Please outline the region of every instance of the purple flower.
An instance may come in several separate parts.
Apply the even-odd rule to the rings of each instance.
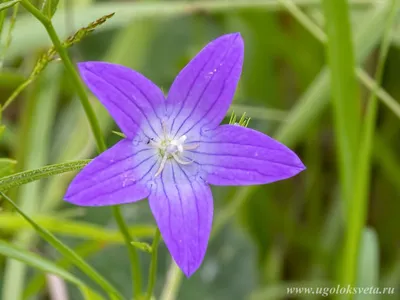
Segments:
[[[127,137],[97,157],[82,170],[71,183],[64,199],[76,205],[87,206],[115,205],[134,202],[148,197],[151,209],[166,245],[175,261],[188,277],[199,268],[204,257],[210,234],[213,216],[213,199],[209,185],[245,185],[264,184],[292,177],[305,168],[299,158],[287,147],[260,132],[237,125],[220,125],[231,103],[242,69],[244,50],[243,41],[239,33],[222,36],[208,44],[176,77],[166,98],[158,87],[142,75],[123,66],[102,62],[85,62],[79,64],[80,73],[89,88],[107,109]]]

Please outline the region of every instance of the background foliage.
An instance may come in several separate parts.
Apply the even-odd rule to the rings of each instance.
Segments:
[[[286,286],[333,286],[337,283],[364,286],[400,287],[400,122],[400,87],[398,73],[400,66],[400,32],[397,0],[272,0],[144,1],[39,0],[31,2],[50,19],[62,41],[97,19],[114,12],[114,16],[103,24],[86,28],[64,45],[69,47],[69,57],[74,61],[100,60],[123,64],[141,72],[167,92],[172,81],[181,68],[211,39],[228,32],[241,32],[245,42],[245,60],[243,74],[232,108],[238,115],[245,111],[252,119],[249,125],[272,136],[296,150],[308,169],[292,179],[260,187],[213,188],[215,203],[214,231],[204,263],[191,279],[182,278],[161,242],[155,299],[287,299]],[[130,297],[132,286],[127,252],[110,208],[80,208],[69,205],[62,200],[66,188],[74,173],[96,154],[96,142],[70,76],[55,51],[44,27],[17,1],[2,1],[0,17],[1,41],[0,64],[0,102],[7,105],[2,113],[0,147],[0,189],[8,195],[0,205],[0,300],[47,299],[51,287],[67,286],[70,299],[99,299],[112,294],[112,286],[126,298]],[[120,207],[133,236],[141,241],[151,243],[154,232],[154,222],[146,201]],[[120,139],[112,130],[119,130],[93,96],[89,95],[108,147]],[[142,274],[147,274],[150,262],[150,254],[140,252]],[[378,295],[359,295],[356,299],[386,299]],[[89,265],[74,258],[75,253],[84,258]],[[383,88],[378,89],[373,82],[381,79]],[[303,295],[296,298],[314,299],[319,296]],[[63,281],[44,275],[50,273],[58,275]],[[371,94],[377,93],[377,103]]]

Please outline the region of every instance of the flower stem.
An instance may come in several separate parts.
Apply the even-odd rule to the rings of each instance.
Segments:
[[[157,227],[154,237],[152,245],[152,255],[150,268],[148,281],[148,285],[147,294],[145,300],[150,300],[152,296],[153,291],[156,280],[157,263],[158,253],[158,247],[160,240],[161,237],[159,229]]]
[[[142,280],[138,253],[137,252],[135,247],[131,243],[133,240],[130,235],[129,230],[125,222],[121,213],[120,206],[113,206],[112,209],[114,217],[120,230],[123,235],[126,244],[128,248],[131,265],[131,270],[133,277],[133,291],[134,299],[140,299],[141,295]]]
[[[77,72],[75,68],[68,55],[67,50],[63,47],[61,42],[52,24],[51,20],[44,15],[33,5],[27,0],[22,0],[21,3],[24,7],[28,11],[43,24],[47,32],[63,62],[66,69],[75,87],[84,109],[88,119],[96,141],[97,147],[99,152],[104,152],[107,148],[103,139],[100,128],[99,123],[91,106],[87,95],[85,89]]]
[[[19,3],[16,3],[13,7],[13,11],[10,20],[8,31],[5,42],[5,45],[4,45],[0,55],[0,69],[4,68],[3,67],[3,65],[6,55],[6,53],[10,46],[12,39],[12,32],[14,28],[16,21],[19,7]],[[4,14],[2,18],[2,22],[0,26],[0,36],[3,28],[4,18],[6,14],[6,10],[4,8],[1,12],[1,14]]]
[[[45,28],[54,46],[61,58],[67,72],[72,80],[89,122],[96,141],[97,148],[99,153],[104,152],[107,148],[102,135],[98,120],[90,103],[83,84],[73,64],[68,55],[67,51],[63,46],[56,32],[50,19],[27,0],[21,0],[22,6],[33,15],[36,19],[40,21]],[[112,208],[114,217],[123,236],[129,251],[129,255],[132,267],[133,283],[133,292],[135,300],[141,296],[141,273],[138,254],[134,246],[130,245],[132,240],[127,226],[122,216],[119,205]]]
[[[182,271],[179,268],[174,261],[172,261],[168,270],[166,282],[164,286],[163,290],[159,299],[162,300],[175,300],[180,287],[182,281],[183,275]]]

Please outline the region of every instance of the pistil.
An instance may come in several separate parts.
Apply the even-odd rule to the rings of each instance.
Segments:
[[[154,176],[156,177],[160,175],[164,168],[168,159],[174,159],[178,163],[182,165],[187,165],[192,163],[192,160],[185,160],[182,156],[185,150],[193,150],[199,147],[199,144],[194,144],[186,145],[184,144],[187,138],[186,134],[182,136],[177,139],[171,139],[168,135],[165,124],[163,126],[163,140],[156,142],[151,139],[150,143],[153,147],[159,150],[160,157],[162,157],[160,165],[157,171]]]

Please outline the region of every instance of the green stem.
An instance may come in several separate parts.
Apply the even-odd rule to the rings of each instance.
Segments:
[[[150,300],[152,296],[154,287],[156,281],[157,269],[158,248],[158,247],[160,240],[161,237],[159,229],[157,227],[154,237],[152,245],[152,255],[150,269],[149,275],[148,284],[147,294],[145,300]]]
[[[13,8],[13,12],[10,20],[10,24],[9,26],[3,51],[0,56],[0,68],[2,68],[6,55],[6,53],[10,46],[12,39],[12,32],[14,28],[16,21],[17,16],[19,7],[19,3],[17,1]],[[0,34],[1,36],[1,32],[3,28],[4,18],[1,19],[3,19],[1,23]],[[5,10],[2,10],[1,14],[6,14]]]
[[[174,261],[172,261],[168,270],[166,282],[164,286],[163,290],[159,299],[162,300],[175,300],[183,277],[183,273],[182,272],[179,268]]]
[[[32,83],[32,79],[29,78],[16,88],[9,98],[8,98],[4,104],[1,109],[3,111],[17,98],[26,87]]]
[[[100,127],[94,111],[91,106],[83,84],[73,64],[68,55],[67,50],[63,47],[61,42],[52,24],[51,20],[44,15],[33,5],[27,0],[22,0],[21,3],[24,7],[28,11],[43,24],[47,32],[63,62],[66,69],[75,87],[79,97],[83,106],[88,119],[96,141],[97,147],[99,152],[104,152],[107,148],[104,141],[102,136]]]
[[[128,227],[125,222],[121,213],[120,206],[113,206],[112,209],[114,217],[118,225],[119,229],[123,235],[126,244],[128,248],[130,261],[131,261],[131,269],[133,277],[133,289],[134,299],[140,299],[141,295],[141,285],[142,287],[141,273],[139,261],[139,256],[135,247],[131,243],[133,240],[130,235]]]
[[[21,3],[24,8],[31,13],[34,17],[40,21],[45,28],[54,46],[61,58],[67,72],[72,80],[84,109],[96,141],[97,147],[99,152],[104,152],[107,148],[101,133],[99,123],[93,109],[90,104],[89,99],[86,93],[85,88],[73,64],[68,55],[67,51],[63,46],[56,32],[50,19],[44,15],[33,5],[27,0],[22,0]],[[132,238],[131,237],[126,224],[122,216],[119,206],[113,206],[113,214],[119,227],[119,229],[123,235],[129,251],[129,255],[132,267],[133,283],[133,290],[135,298],[139,298],[141,294],[141,275],[138,254],[134,246],[131,245]]]

